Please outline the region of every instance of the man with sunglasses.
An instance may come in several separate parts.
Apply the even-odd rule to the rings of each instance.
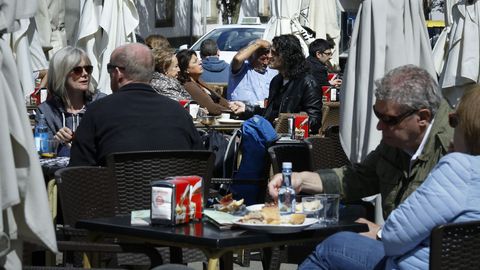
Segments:
[[[105,160],[108,155],[115,152],[154,150],[179,150],[202,149],[201,139],[194,125],[190,115],[178,102],[159,94],[149,85],[154,69],[154,60],[151,50],[143,44],[134,43],[118,47],[111,54],[110,62],[107,66],[107,70],[110,75],[112,94],[91,105],[85,115],[76,133],[71,152],[70,166],[92,165],[90,166],[105,165]]]
[[[317,39],[309,45],[309,55],[307,58],[307,63],[310,68],[310,72],[314,77],[320,86],[329,86],[340,87],[342,82],[343,81],[339,79],[328,80],[328,68],[327,63],[332,59],[334,44],[326,40],[322,39]]]
[[[412,65],[407,65],[391,70],[381,79],[376,81],[376,101],[373,107],[373,112],[379,120],[376,128],[382,132],[382,142],[362,162],[340,168],[320,170],[316,172],[301,172],[292,174],[292,183],[297,192],[316,193],[340,193],[344,202],[358,201],[362,198],[380,193],[382,197],[383,214],[385,218],[422,183],[441,157],[446,154],[454,131],[448,126],[448,114],[450,110],[448,105],[443,99],[436,81],[431,77],[427,71]],[[269,184],[269,193],[275,199],[278,195],[278,189],[282,182],[281,175],[275,175]],[[361,222],[369,224],[371,231],[365,235],[375,237],[380,227],[362,218]]]

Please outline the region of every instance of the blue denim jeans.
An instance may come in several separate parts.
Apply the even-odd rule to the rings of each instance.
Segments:
[[[382,269],[384,268],[384,260],[385,254],[383,244],[379,241],[371,239],[356,233],[348,232],[340,232],[329,237],[317,246],[315,251],[298,267],[302,270],[307,269],[337,269],[354,270],[359,269],[363,270]]]

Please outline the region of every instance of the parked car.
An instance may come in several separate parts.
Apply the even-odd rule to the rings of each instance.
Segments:
[[[224,60],[228,63],[230,63],[234,56],[240,49],[245,47],[253,40],[262,38],[265,30],[265,25],[259,24],[250,25],[240,24],[233,24],[229,25],[222,25],[208,32],[197,40],[190,48],[191,49],[196,51],[199,56],[200,46],[203,41],[207,39],[212,39],[216,41],[220,52],[220,59]],[[186,48],[188,46],[182,45],[180,49]]]

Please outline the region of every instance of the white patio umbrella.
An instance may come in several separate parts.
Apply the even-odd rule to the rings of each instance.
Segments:
[[[316,0],[310,0],[309,6],[308,17],[309,27],[316,32],[316,38],[326,39],[327,34],[335,41],[336,47],[331,62],[338,64],[339,62],[339,52],[338,47],[340,40],[340,35],[341,31],[338,23],[337,14],[337,0],[324,0],[320,1]]]
[[[438,76],[440,76],[442,72],[445,60],[448,50],[448,35],[449,35],[452,23],[453,23],[452,12],[453,5],[459,1],[457,0],[445,0],[444,7],[444,17],[445,27],[440,34],[432,50],[435,68]]]
[[[10,269],[22,269],[22,250],[23,242],[26,241],[45,246],[53,252],[57,252],[57,247],[54,228],[48,205],[47,193],[38,156],[35,149],[32,131],[26,110],[24,97],[22,93],[19,75],[17,71],[17,64],[9,43],[4,39],[0,39],[0,145],[0,185],[0,199],[2,210],[0,217],[0,256],[3,260],[0,264],[1,268]],[[2,0],[0,7],[0,32],[18,31],[19,21],[33,16],[37,6],[37,1],[19,0]],[[18,53],[25,53],[25,50],[19,50]]]
[[[380,78],[387,72],[396,67],[407,64],[412,64],[422,67],[435,77],[436,75],[433,64],[432,55],[423,13],[421,0],[364,0],[359,9],[354,27],[346,70],[341,91],[341,106],[340,110],[341,118],[340,132],[342,145],[351,162],[359,162],[371,151],[377,146],[381,139],[381,133],[376,130],[377,120],[373,114],[372,107],[375,101],[374,92],[375,88],[374,81]]]
[[[93,77],[97,84],[97,88],[107,94],[111,93],[110,84],[110,78],[106,68],[110,58],[111,53],[116,47],[136,41],[134,30],[137,26],[139,22],[138,13],[133,0],[85,0],[82,7],[77,38],[75,44],[86,51],[94,67]]]
[[[452,13],[453,23],[450,31],[448,45],[448,50],[442,73],[440,79],[440,85],[442,88],[443,94],[447,99],[451,105],[455,106],[462,95],[465,87],[469,84],[480,82],[480,1],[472,1],[462,0],[452,7]]]
[[[298,19],[302,2],[301,0],[275,0],[277,1],[270,0],[270,6],[272,10],[272,16],[267,24],[263,37],[263,39],[267,40],[272,41],[273,37],[278,36],[284,34],[292,34],[296,35],[299,39],[303,49],[304,54],[307,55],[308,53],[308,44],[314,40],[302,27]]]

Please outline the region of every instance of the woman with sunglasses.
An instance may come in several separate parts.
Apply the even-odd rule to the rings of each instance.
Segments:
[[[60,142],[61,144],[57,151],[59,156],[69,156],[70,144],[73,138],[74,134],[87,107],[90,103],[106,95],[95,91],[91,78],[93,67],[86,53],[81,49],[68,46],[61,49],[54,54],[49,63],[47,88],[49,92],[49,96],[46,101],[41,103],[36,111],[38,122],[38,114],[44,114],[50,135]]]
[[[457,108],[456,112],[449,115],[449,125],[455,129],[452,145],[453,152],[443,157],[431,172],[423,184],[416,190],[390,214],[384,225],[380,235],[381,241],[372,239],[355,233],[347,232],[338,233],[328,238],[317,247],[313,254],[306,259],[299,269],[423,269],[429,269],[430,235],[433,228],[446,223],[453,223],[480,220],[480,121],[478,121],[480,114],[480,85],[474,85],[464,93]]]
[[[189,50],[182,50],[176,54],[180,71],[178,77],[179,80],[191,96],[193,100],[197,102],[202,107],[206,108],[210,115],[219,115],[224,111],[230,111],[228,101],[209,88],[200,78],[203,72],[203,69],[201,65],[201,61],[196,55],[195,51]]]

